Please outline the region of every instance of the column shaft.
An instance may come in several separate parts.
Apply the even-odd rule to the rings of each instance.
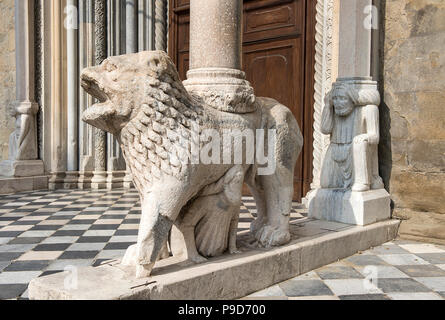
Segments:
[[[221,111],[235,113],[248,113],[256,110],[254,90],[245,79],[245,73],[241,71],[242,28],[243,0],[191,0],[190,5],[190,69],[187,75],[187,79],[184,83],[188,91],[203,98],[207,104]]]
[[[137,13],[138,7],[138,0],[127,0],[126,3],[126,53],[133,53],[137,52],[138,48],[138,17]]]
[[[166,51],[167,49],[167,15],[166,17],[167,9],[167,0],[156,0],[154,1],[155,33],[155,50],[159,50]]]
[[[192,0],[190,3],[190,69],[211,67],[241,69],[242,35],[242,20],[243,0]]]
[[[371,55],[372,25],[369,24],[369,13],[366,9],[372,8],[372,0],[340,0],[340,15],[339,34],[340,38],[339,51],[339,77],[367,77],[371,75]]]
[[[67,159],[67,171],[78,171],[78,165],[78,94],[79,83],[78,64],[78,0],[67,0],[67,8],[66,13],[67,15],[65,25],[67,29],[67,98],[68,120],[68,136]]]
[[[94,7],[95,29],[95,64],[98,65],[102,63],[107,57],[107,19],[106,0],[94,0]],[[106,156],[107,152],[106,148],[107,142],[107,135],[105,131],[94,128],[95,165],[95,169],[92,181],[92,188],[97,189],[106,187]]]

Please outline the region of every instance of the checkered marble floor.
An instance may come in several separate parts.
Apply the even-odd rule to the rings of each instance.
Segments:
[[[246,297],[246,299],[318,300],[445,300],[445,246],[436,245],[402,240],[395,240],[383,245],[364,252],[281,283]]]
[[[105,261],[122,257],[129,246],[136,242],[140,217],[140,206],[138,193],[134,190],[93,191],[77,190],[57,190],[22,193],[0,196],[0,299],[27,298],[27,285],[34,278],[63,271],[67,268],[99,265]],[[252,213],[257,212],[253,198],[245,197],[240,212],[239,233],[246,232],[250,227],[250,223],[253,219]],[[299,204],[295,202],[292,217],[293,222],[305,216],[304,210],[299,209]]]
[[[140,215],[140,206],[137,192],[132,190],[95,191],[70,190],[19,193],[0,197],[0,299],[27,298],[27,285],[34,278],[62,271],[66,268],[95,265],[99,265],[104,261],[122,257],[127,247],[135,243]],[[409,241],[397,240],[287,281],[247,297],[247,299],[439,299],[445,298],[445,246],[426,244]],[[252,198],[243,198],[240,216],[239,233],[247,232],[256,208]],[[305,217],[304,210],[295,202],[292,217],[294,222]]]

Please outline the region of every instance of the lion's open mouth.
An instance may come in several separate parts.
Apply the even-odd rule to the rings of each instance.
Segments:
[[[101,103],[105,102],[109,99],[103,89],[101,89],[96,78],[93,76],[93,72],[91,72],[87,69],[82,73],[81,78],[81,85],[87,93],[91,95],[95,98]]]
[[[106,131],[111,131],[111,124],[110,120],[114,112],[111,101],[105,90],[101,85],[99,80],[100,78],[100,73],[96,71],[96,67],[92,67],[84,70],[81,75],[81,85],[87,93],[99,101],[83,111],[82,119],[89,124]]]

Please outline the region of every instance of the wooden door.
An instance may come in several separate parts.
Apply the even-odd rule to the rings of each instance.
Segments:
[[[243,31],[243,69],[246,73],[247,78],[255,89],[256,95],[274,98],[291,109],[297,120],[304,136],[304,147],[296,166],[294,181],[295,192],[294,196],[295,200],[300,200],[310,189],[310,184],[312,180],[313,118],[315,34],[315,10],[316,0],[244,0]],[[178,68],[180,76],[184,80],[189,67],[189,0],[170,0],[169,53]]]

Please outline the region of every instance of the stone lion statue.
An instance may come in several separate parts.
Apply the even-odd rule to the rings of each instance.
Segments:
[[[236,252],[236,228],[241,200],[242,184],[246,182],[255,198],[258,209],[257,217],[250,229],[260,244],[264,247],[282,245],[290,241],[289,218],[292,205],[294,168],[303,144],[302,136],[297,123],[290,110],[273,99],[256,98],[257,109],[252,113],[238,114],[218,111],[187,92],[179,78],[176,68],[166,53],[161,51],[149,51],[108,58],[99,66],[84,69],[81,76],[82,87],[99,101],[85,111],[82,118],[85,122],[115,135],[120,143],[126,163],[132,173],[135,186],[140,194],[142,211],[137,244],[128,249],[122,263],[136,266],[136,277],[148,277],[168,239],[173,226],[176,234],[171,242],[173,254],[187,254],[190,259],[197,262],[204,261],[205,257],[218,255],[225,251]],[[263,164],[257,161],[249,162],[246,156],[238,163],[204,163],[196,158],[196,150],[205,150],[207,142],[200,138],[206,130],[221,135],[228,130],[239,132],[255,131],[262,128],[269,139],[274,131],[273,144],[269,152],[273,155],[275,171],[265,176],[258,174]],[[222,143],[218,150],[214,148],[208,153],[212,159],[228,150],[228,143]],[[268,144],[263,145],[257,143],[264,155]],[[242,142],[242,148],[249,148],[249,143]]]

